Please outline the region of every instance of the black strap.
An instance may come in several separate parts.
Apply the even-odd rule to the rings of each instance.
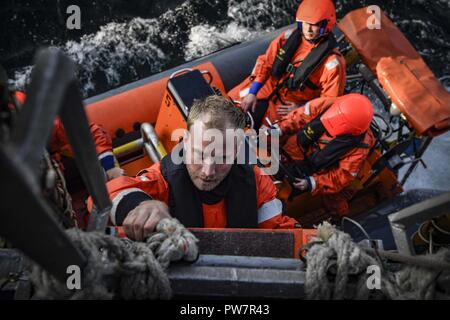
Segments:
[[[296,51],[302,40],[301,35],[301,31],[297,29],[292,33],[278,53],[273,63],[272,70],[272,75],[279,81],[274,90],[269,96],[268,100],[271,100],[275,95],[281,101],[279,94],[279,91],[284,87],[291,91],[302,89],[305,85],[313,90],[317,90],[320,88],[309,79],[311,75],[322,63],[337,46],[337,41],[332,33],[328,36],[323,38],[320,44],[311,51],[301,63],[299,67],[296,68],[290,63]],[[285,72],[290,73],[288,77],[282,81],[280,80]]]
[[[260,99],[262,100],[257,100],[255,111],[256,112],[250,111],[252,110],[249,111],[253,119],[254,123],[253,129],[258,130],[261,126],[264,120],[264,116],[265,116],[269,106],[269,101],[264,99]]]
[[[301,147],[304,151],[309,150],[310,147],[317,144],[318,139],[327,131],[320,120],[321,114],[315,118],[308,123],[298,132],[297,137],[297,143],[299,147]]]
[[[306,79],[304,83],[304,85],[315,91],[316,90],[320,89],[319,88],[319,86],[318,86],[311,81],[310,79]]]
[[[285,73],[290,71],[288,70],[291,61],[297,49],[301,43],[302,39],[302,33],[300,29],[295,29],[291,34],[283,46],[279,49],[277,54],[273,62],[272,67],[272,74],[275,79],[280,80]]]
[[[324,38],[324,40],[316,47],[311,51],[298,68],[293,71],[294,76],[290,77],[286,80],[285,85],[289,90],[296,90],[300,88],[306,84],[306,82],[310,76],[321,64],[329,55],[332,51],[337,46],[337,42],[332,32],[328,37]],[[312,82],[308,83],[311,87]],[[317,88],[314,84],[312,85]]]
[[[202,202],[208,198],[204,192],[200,192],[192,182],[185,164],[175,164],[172,160],[170,154],[161,160],[161,172],[164,178],[169,183],[169,207],[171,215],[177,218],[181,223],[187,227],[204,227]],[[233,165],[226,182],[229,187],[224,197],[227,215],[227,226],[237,228],[256,228],[258,218],[256,200],[256,181],[252,166],[248,165]],[[217,201],[216,196],[214,201]]]
[[[355,148],[366,148],[370,147],[362,142],[366,134],[366,133],[360,134],[362,135],[355,136],[348,134],[339,136],[328,142],[324,148],[316,151],[309,157],[295,163],[304,174],[310,176],[322,170],[335,167],[344,156]]]
[[[121,200],[117,206],[115,214],[115,221],[117,226],[122,226],[125,219],[130,212],[134,209],[141,203],[145,201],[152,200],[152,197],[143,192],[137,191],[136,192],[132,192],[124,196]]]

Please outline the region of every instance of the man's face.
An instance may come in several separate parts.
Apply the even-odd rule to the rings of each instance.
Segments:
[[[302,31],[304,36],[306,40],[313,40],[320,36],[320,23],[315,25],[314,24],[310,24],[306,22],[303,22],[302,25]]]
[[[231,154],[227,154],[225,134],[223,132],[223,142],[218,145],[208,139],[205,139],[205,133],[206,129],[202,118],[194,122],[189,131],[190,135],[184,139],[185,146],[184,147],[185,152],[186,166],[191,179],[195,186],[200,190],[205,191],[209,191],[213,189],[222,182],[225,177],[229,174],[232,166],[231,160],[236,157],[236,149],[227,151]],[[209,152],[214,145],[219,146],[213,152]],[[222,164],[216,163],[221,161]],[[209,151],[207,146],[210,146]]]

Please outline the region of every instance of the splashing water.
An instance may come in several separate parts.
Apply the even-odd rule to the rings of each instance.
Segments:
[[[185,54],[184,56],[186,61],[192,60],[199,57],[204,56],[227,46],[237,43],[246,41],[249,39],[260,36],[264,32],[253,31],[238,25],[234,22],[232,22],[223,29],[208,25],[201,25],[193,27],[189,35],[189,41],[186,47]]]
[[[79,41],[69,41],[59,46],[64,51],[78,64],[78,76],[85,97],[93,95],[132,81],[142,78],[215,51],[232,44],[253,39],[275,29],[292,23],[298,4],[298,0],[275,0],[271,1],[247,0],[230,0],[226,1],[212,0],[205,1],[197,0],[188,0],[162,14],[157,18],[147,19],[137,17],[122,23],[112,22],[100,27],[98,32],[82,36]],[[445,31],[449,23],[444,19],[436,21],[440,14],[444,16],[450,5],[448,0],[440,0],[431,5],[425,1],[414,0],[406,13],[401,3],[393,3],[388,7],[379,1],[351,0],[337,1],[337,12],[339,18],[351,9],[378,3],[406,34],[436,71],[446,74],[450,73],[450,66],[441,62],[450,60],[449,33]],[[26,87],[31,71],[30,65],[14,71],[14,85],[22,90]],[[423,8],[436,14],[434,19],[424,19]]]
[[[255,38],[267,32],[291,23],[297,5],[295,0],[281,0],[264,3],[255,0],[239,1],[232,0],[228,2],[192,0],[184,2],[173,10],[169,10],[157,18],[147,19],[137,17],[123,23],[112,22],[100,27],[98,32],[82,36],[79,41],[69,41],[59,47],[74,60],[78,67],[78,74],[83,94],[86,97],[153,74],[220,49],[225,46]],[[24,90],[29,81],[32,67],[27,66],[15,71],[13,85],[20,90]]]

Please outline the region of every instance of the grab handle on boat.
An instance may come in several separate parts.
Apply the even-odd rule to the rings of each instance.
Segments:
[[[181,74],[193,71],[193,69],[191,68],[185,68],[178,70],[172,73],[169,77],[169,79],[171,79]]]
[[[247,115],[250,121],[250,129],[254,129],[254,123],[255,125],[253,117],[250,112],[247,112]]]
[[[159,139],[152,125],[148,123],[143,123],[141,126],[141,134],[142,136],[144,149],[151,159],[153,163],[157,163],[161,161],[161,159],[167,155],[167,152],[162,144]]]
[[[183,68],[172,73],[169,77],[169,79],[173,79],[175,77],[185,73],[193,71],[195,69],[189,68]],[[211,84],[213,80],[213,76],[211,72],[207,70],[200,70],[200,73],[203,75],[208,75],[209,79],[208,83],[209,85]]]
[[[207,70],[202,70],[200,71],[202,75],[206,75],[205,74],[209,76],[209,80],[208,83],[210,86],[213,80],[213,76],[211,72]]]
[[[250,112],[248,110],[246,113],[246,116],[249,120],[250,124],[249,129],[254,129],[254,119]],[[240,107],[241,103],[241,101],[237,100],[233,100],[233,103],[238,107]]]

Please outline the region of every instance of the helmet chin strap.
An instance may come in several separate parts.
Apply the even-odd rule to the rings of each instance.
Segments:
[[[305,38],[308,42],[313,43],[317,43],[322,40],[322,38],[326,36],[327,35],[326,32],[327,21],[325,20],[321,22],[320,27],[320,32],[319,36],[313,39],[309,40]],[[298,28],[301,32],[303,24],[302,21],[297,21],[297,30]]]
[[[321,22],[320,29],[320,36],[324,36],[325,35],[325,31],[327,26],[327,22],[328,21],[324,20]]]

